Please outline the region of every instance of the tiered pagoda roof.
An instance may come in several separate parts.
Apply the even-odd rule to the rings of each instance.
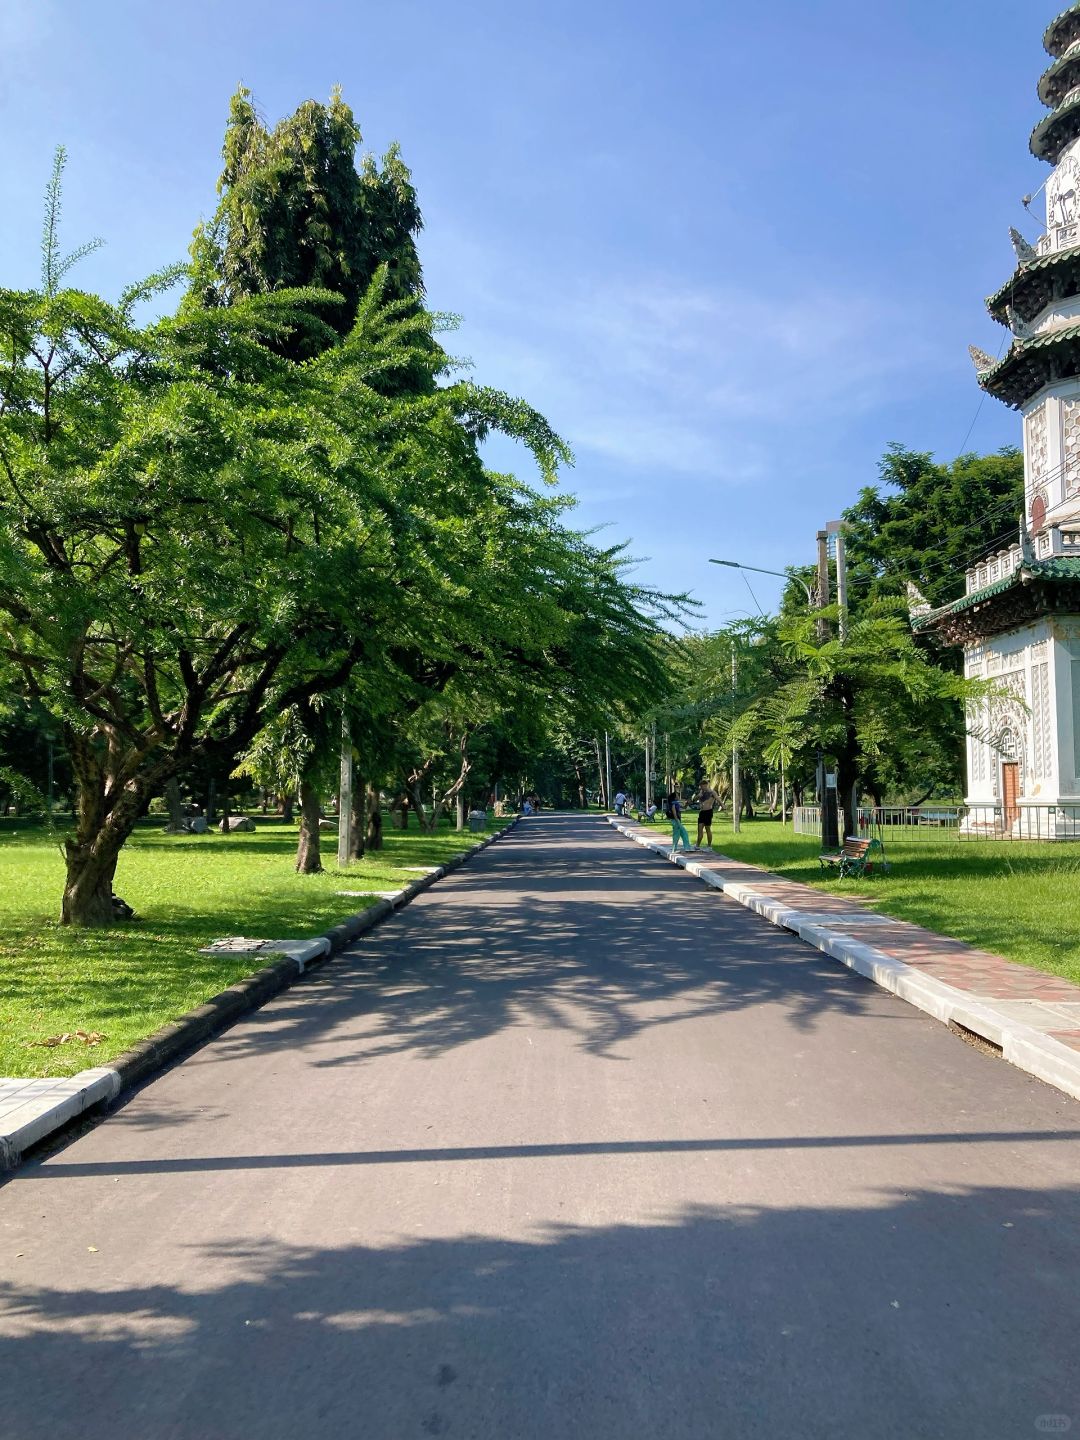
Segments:
[[[993,318],[1004,326],[1009,324],[1008,309],[1012,308],[1022,321],[1031,321],[1055,300],[1080,293],[1080,245],[1072,248],[1035,256],[1022,262],[1004,286],[987,300],[987,306]]]
[[[1013,232],[1019,263],[1011,278],[986,302],[993,319],[1011,329],[1015,338],[1004,358],[996,362],[977,354],[978,380],[986,392],[1019,410],[1047,384],[1080,374],[1080,321],[1060,322],[1037,332],[1027,327],[1053,303],[1080,295],[1080,225],[1072,224],[1044,237],[1036,249]],[[1078,0],[1048,25],[1043,42],[1054,62],[1039,81],[1039,97],[1051,110],[1032,135],[1031,148],[1034,155],[1055,166],[1068,146],[1080,136],[1080,4]]]
[[[1080,614],[1080,556],[1056,556],[1043,560],[1028,560],[1009,575],[942,607],[912,615],[912,628],[917,631],[935,631],[946,644],[965,645],[1013,630],[1047,614]]]
[[[1080,3],[1074,3],[1058,15],[1048,26],[1043,38],[1044,47],[1051,56],[1062,57],[1076,42],[1080,41]]]
[[[1044,36],[1044,46],[1055,61],[1039,82],[1039,97],[1052,110],[1035,129],[1030,141],[1032,154],[1055,165],[1067,146],[1080,135],[1080,2],[1069,7],[1050,24]]]
[[[1014,408],[1020,409],[1050,382],[1080,377],[1080,319],[1065,302],[1080,296],[1080,221],[1069,214],[1033,247],[1013,231],[1018,266],[1006,284],[986,301],[992,318],[1012,330],[1012,344],[1003,358],[996,361],[979,350],[972,350],[981,387]],[[1016,630],[1044,615],[1080,613],[1080,541],[1062,527],[1051,541],[1040,531],[1038,559],[1025,539],[996,564],[981,565],[968,575],[968,594],[940,608],[912,610],[912,626],[918,631],[935,631],[946,643],[964,645]],[[1039,82],[1039,96],[1050,112],[1032,134],[1031,152],[1056,167],[1070,144],[1080,137],[1080,4],[1078,0],[1049,24],[1043,43],[1054,61]],[[1070,548],[1072,554],[1044,553],[1045,549]],[[1071,177],[1080,192],[1080,170]]]
[[[1063,325],[1026,339],[1015,339],[1006,355],[978,376],[980,385],[989,393],[1016,409],[1021,409],[1026,402],[1047,384],[1080,374],[1080,321]]]

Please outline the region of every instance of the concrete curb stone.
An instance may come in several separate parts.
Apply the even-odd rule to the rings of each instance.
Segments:
[[[1052,1036],[995,1009],[993,1003],[927,974],[850,933],[842,924],[829,925],[824,915],[813,915],[794,907],[785,905],[742,881],[731,881],[680,854],[672,858],[670,844],[656,837],[641,835],[609,815],[608,823],[627,838],[668,860],[781,929],[788,930],[842,964],[944,1024],[955,1024],[1000,1048],[1005,1061],[1080,1100],[1080,1054]]]
[[[86,1111],[111,1104],[126,1091],[205,1042],[295,983],[304,973],[317,968],[452,871],[457,869],[511,831],[519,821],[516,816],[506,827],[407,884],[404,888],[343,920],[322,935],[303,941],[282,941],[277,944],[280,957],[159,1030],[113,1060],[110,1065],[86,1070],[69,1077],[54,1077],[35,1082],[12,1082],[13,1092],[6,1106],[0,1089],[0,1174],[15,1167],[26,1150]]]

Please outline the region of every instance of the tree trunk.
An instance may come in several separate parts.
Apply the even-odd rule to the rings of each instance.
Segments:
[[[159,792],[169,773],[165,768],[147,774],[144,782],[123,788],[111,806],[107,771],[91,740],[68,729],[64,735],[72,761],[77,799],[76,834],[65,842],[66,877],[61,914],[61,924],[103,928],[114,923],[113,886],[118,857],[148,797]]]
[[[208,790],[206,812],[206,817],[208,826],[212,826],[215,820],[216,808],[216,786],[215,781],[211,778],[208,783]]]
[[[221,827],[223,835],[230,836],[232,832],[230,824],[231,813],[229,788],[227,784],[223,792],[222,809],[222,816]]]
[[[319,790],[306,775],[300,783],[301,820],[295,871],[302,874],[313,874],[322,872],[319,823],[320,815]]]
[[[413,784],[411,797],[412,807],[416,814],[421,831],[426,831],[432,829],[433,825],[429,824],[429,816],[424,805],[421,785],[423,781],[417,781]]]
[[[366,847],[367,851],[377,851],[383,848],[382,819],[379,788],[370,784],[367,788],[367,814]]]
[[[350,729],[347,718],[343,713],[341,727],[339,766],[339,782],[337,802],[338,822],[337,864],[340,869],[346,868],[353,858],[352,847],[354,836],[353,757]]]
[[[291,792],[281,796],[280,799],[283,823],[290,824],[294,821],[294,797]]]
[[[844,826],[841,841],[848,836],[858,836],[858,818],[855,800],[858,777],[857,756],[857,748],[849,736],[849,742],[837,759],[837,800],[842,809],[841,819]]]
[[[66,878],[61,917],[61,924],[100,928],[111,925],[115,919],[112,899],[113,885],[118,857],[126,836],[118,839],[99,837],[99,843],[88,845],[69,840],[66,845]]]
[[[456,829],[459,833],[465,829],[465,800],[463,795],[460,791],[456,797]]]
[[[165,789],[165,796],[169,813],[169,822],[167,828],[167,833],[176,834],[181,833],[183,829],[182,804],[178,778],[174,777],[167,782]]]

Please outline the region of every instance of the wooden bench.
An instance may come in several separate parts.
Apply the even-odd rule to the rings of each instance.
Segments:
[[[884,873],[888,871],[888,864],[885,859],[883,845],[879,840],[848,837],[839,851],[819,854],[819,864],[823,870],[835,867],[839,869],[840,877],[861,876],[872,873],[875,869]]]

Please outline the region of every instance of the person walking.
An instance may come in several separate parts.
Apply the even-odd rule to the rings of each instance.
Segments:
[[[697,832],[695,845],[697,849],[705,848],[711,851],[713,842],[712,831],[713,816],[717,798],[707,780],[703,779],[700,784],[697,797],[698,814],[697,819]],[[703,835],[707,837],[706,847],[702,846]]]
[[[682,822],[682,806],[677,794],[673,792],[666,797],[664,808],[666,816],[670,819],[672,826],[672,849],[670,853],[673,859],[678,850],[680,839],[685,850],[689,851],[691,847],[688,833]]]

